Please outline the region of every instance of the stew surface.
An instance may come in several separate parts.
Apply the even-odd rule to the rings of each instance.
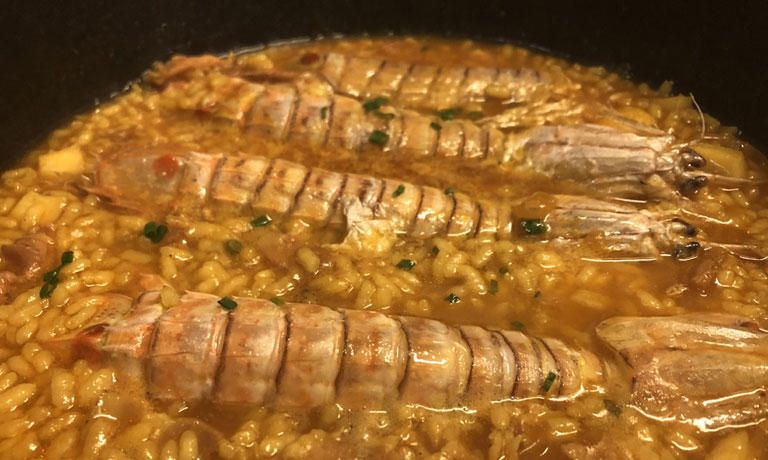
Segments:
[[[598,67],[588,67],[512,46],[430,38],[396,37],[368,39],[335,39],[275,46],[218,57],[177,57],[158,65],[118,96],[56,130],[0,182],[0,289],[5,305],[0,308],[0,451],[4,458],[535,458],[767,458],[768,339],[724,332],[729,361],[695,347],[714,341],[659,317],[687,318],[690,313],[738,315],[737,325],[766,324],[768,209],[763,156],[711,115],[702,112],[693,96],[676,93],[670,81],[655,89]],[[285,311],[293,303],[432,319],[453,327],[472,325],[550,339],[600,362],[597,377],[588,380],[585,361],[574,359],[583,383],[573,395],[561,387],[567,367],[554,352],[551,372],[537,347],[539,379],[527,397],[460,397],[433,404],[398,399],[356,408],[332,396],[317,404],[287,406],[274,398],[223,403],[210,395],[187,399],[147,378],[186,372],[187,361],[147,361],[145,355],[84,347],[83,338],[134,314],[114,299],[137,299],[152,290],[165,311],[185,305],[185,291],[212,295],[224,311],[242,312],[247,299],[264,299]],[[595,332],[616,316],[633,318],[617,339]],[[286,340],[307,340],[296,356],[310,356],[321,339],[293,328]],[[621,348],[645,327],[642,318],[652,318],[647,348]],[[426,391],[455,357],[425,365]],[[463,386],[474,386],[480,355],[471,347]],[[680,370],[664,368],[660,353],[685,350]],[[344,192],[357,176],[367,177],[358,194]],[[403,371],[406,379],[417,373],[415,352]],[[202,335],[168,340],[214,342],[213,336]],[[221,385],[220,366],[211,379],[191,384]],[[274,391],[294,384],[280,374]],[[338,178],[347,188],[333,192],[328,183]]]

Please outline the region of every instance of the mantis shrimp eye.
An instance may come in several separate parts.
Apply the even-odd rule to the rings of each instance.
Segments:
[[[686,170],[700,169],[707,165],[706,159],[694,150],[686,146],[681,152],[681,157],[685,166]]]
[[[693,241],[688,243],[676,245],[672,253],[673,257],[677,260],[689,260],[695,258],[701,245],[701,244],[696,241]]]
[[[679,230],[682,235],[689,237],[694,237],[698,234],[698,229],[693,225],[681,218],[675,218],[671,220],[676,224],[676,228]]]
[[[695,193],[702,188],[707,185],[708,181],[707,176],[696,176],[686,180],[681,184],[680,188],[680,192],[684,195],[689,196]]]

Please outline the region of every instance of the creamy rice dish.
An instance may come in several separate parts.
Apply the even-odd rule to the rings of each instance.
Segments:
[[[316,458],[676,458],[747,459],[768,457],[768,339],[767,202],[764,156],[667,81],[656,89],[610,72],[511,46],[432,38],[392,37],[368,39],[333,39],[275,46],[217,56],[176,56],[153,67],[122,94],[61,126],[1,177],[0,190],[0,448],[3,458],[195,459]]]

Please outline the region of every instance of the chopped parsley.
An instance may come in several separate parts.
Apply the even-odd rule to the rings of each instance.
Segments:
[[[235,309],[238,305],[236,301],[229,297],[222,297],[218,302],[219,305],[223,308],[230,311]]]
[[[362,105],[366,113],[369,112],[378,110],[383,106],[388,104],[389,100],[383,97],[378,97],[364,101]]]
[[[261,215],[251,220],[250,224],[254,227],[262,227],[266,226],[271,223],[272,220],[270,216],[266,215]]]
[[[226,241],[224,245],[226,251],[230,256],[234,256],[238,254],[242,251],[243,247],[242,243],[239,240],[231,239]]]
[[[440,131],[442,129],[442,125],[436,122],[431,122],[430,125],[431,128],[436,131]]]
[[[455,194],[455,189],[451,187],[446,187],[448,188],[444,189],[444,194],[448,196],[454,196]]]
[[[405,186],[402,184],[401,184],[393,191],[392,196],[396,198],[397,197],[401,195],[405,192]]]
[[[434,255],[435,255],[439,254],[440,250],[437,246],[433,246],[431,249],[431,253]]]
[[[150,221],[144,226],[143,231],[143,235],[147,238],[154,243],[159,243],[164,237],[168,231],[168,227],[163,224],[159,224],[154,221]]]
[[[542,387],[545,392],[548,392],[551,388],[555,381],[558,375],[554,372],[550,371],[547,375],[543,383]]]
[[[416,262],[410,259],[401,259],[396,265],[397,268],[407,271],[409,271],[415,267],[416,263]]]
[[[538,290],[534,293],[533,298],[536,299],[537,299],[541,297],[541,291]]]
[[[274,297],[269,300],[272,302],[272,303],[278,306],[280,306],[284,305],[285,301],[278,297]]]
[[[489,293],[493,295],[495,295],[498,291],[499,288],[497,280],[494,279],[490,281],[489,289]]]
[[[327,119],[329,110],[329,107],[325,106],[320,109],[320,116],[323,120]]]
[[[460,302],[462,300],[456,294],[452,293],[450,293],[445,299],[448,303],[452,304],[456,304]]]
[[[547,224],[541,219],[521,219],[520,222],[523,230],[525,234],[532,235],[538,235],[547,232],[549,228]]]
[[[368,137],[369,142],[376,145],[383,146],[389,141],[389,136],[386,132],[379,130],[374,130]]]
[[[524,329],[525,327],[525,326],[522,322],[518,321],[514,321],[511,323],[511,327],[516,330],[520,331]]]
[[[621,415],[622,409],[620,405],[614,401],[609,399],[604,399],[603,401],[606,409],[609,413],[617,417]]]
[[[51,283],[45,283],[41,289],[40,290],[39,294],[40,298],[49,298],[52,294],[53,290],[56,288],[57,284]]]
[[[65,251],[62,255],[60,261],[60,263],[62,267],[66,265],[71,264],[74,260],[74,252],[72,251]]]
[[[448,120],[452,120],[457,117],[457,115],[461,112],[461,108],[447,108],[449,109],[444,109],[437,112],[437,114],[441,119],[446,121]]]
[[[74,255],[73,251],[65,251],[60,258],[60,263],[54,270],[44,273],[43,278],[44,283],[39,292],[40,298],[49,298],[57,286],[60,281],[59,277],[60,271],[63,267],[72,263],[74,259]]]
[[[498,269],[498,273],[503,275],[508,273],[509,271],[508,267],[507,266],[503,266]]]

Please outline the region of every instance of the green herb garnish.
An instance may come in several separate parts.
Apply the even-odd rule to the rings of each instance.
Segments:
[[[444,194],[448,196],[454,196],[455,194],[455,189],[451,187],[446,187],[448,188],[444,189]]]
[[[323,120],[327,119],[329,110],[329,107],[325,106],[320,109],[320,116]]]
[[[523,230],[526,234],[531,235],[538,235],[547,232],[549,228],[547,224],[541,219],[521,219],[520,222]]]
[[[397,268],[407,271],[409,271],[415,267],[416,263],[416,262],[410,259],[401,259],[396,265]]]
[[[462,300],[456,294],[452,293],[450,293],[445,299],[448,303],[452,304],[456,304],[460,302]]]
[[[218,302],[219,305],[225,309],[230,311],[235,309],[236,308],[238,304],[232,298],[228,297],[222,297]]]
[[[163,224],[159,224],[153,221],[149,221],[144,227],[143,232],[144,236],[148,238],[151,242],[155,243],[159,243],[164,237],[168,231],[168,227]]]
[[[614,401],[609,399],[605,399],[603,400],[605,408],[608,412],[617,417],[621,415],[622,409],[620,405]]]
[[[47,283],[53,282],[53,281],[57,279],[58,275],[58,270],[53,270],[55,271],[46,272],[43,276],[43,281]]]
[[[545,392],[548,392],[551,388],[557,377],[557,373],[550,371],[547,375],[543,383],[542,387]]]
[[[383,97],[377,97],[372,99],[365,101],[362,105],[366,113],[380,109],[383,106],[388,104],[388,99]]]
[[[405,186],[402,184],[400,184],[392,193],[392,197],[397,197],[401,195],[405,192]]]
[[[494,279],[490,281],[489,289],[489,293],[493,295],[495,295],[498,291],[498,281]]]
[[[386,132],[379,130],[375,130],[370,134],[368,139],[370,143],[381,146],[385,145],[389,141],[389,136]]]
[[[442,128],[442,127],[439,123],[435,122],[431,122],[430,125],[431,128],[436,131],[440,131]]]
[[[65,251],[60,258],[60,264],[53,270],[43,274],[43,279],[44,283],[39,292],[40,298],[49,298],[61,280],[59,278],[60,271],[63,267],[72,263],[74,259],[74,255],[73,251]]]
[[[449,109],[444,109],[437,112],[437,114],[443,121],[452,120],[461,112],[461,108],[447,108]]]
[[[537,299],[541,297],[541,291],[538,290],[534,293],[533,298],[536,299]]]
[[[67,265],[73,262],[74,258],[74,254],[73,251],[65,251],[62,255],[60,261],[61,266]]]
[[[433,246],[431,249],[431,253],[434,255],[435,255],[439,254],[440,250],[437,246]]]
[[[285,301],[278,297],[274,297],[269,300],[272,302],[272,303],[278,306],[280,306],[284,305]]]
[[[230,256],[234,256],[238,254],[242,251],[243,245],[239,240],[231,239],[226,241],[224,245],[226,251]]]
[[[49,298],[52,294],[57,285],[58,284],[50,283],[45,283],[40,290],[39,294],[40,298]]]
[[[508,273],[509,271],[508,267],[507,266],[503,266],[498,269],[498,273],[503,275]]]
[[[522,322],[518,321],[514,321],[511,323],[511,327],[519,331],[523,330],[525,327],[525,326]]]
[[[266,215],[261,215],[251,220],[250,224],[254,227],[263,227],[271,223],[272,220],[270,216]]]

